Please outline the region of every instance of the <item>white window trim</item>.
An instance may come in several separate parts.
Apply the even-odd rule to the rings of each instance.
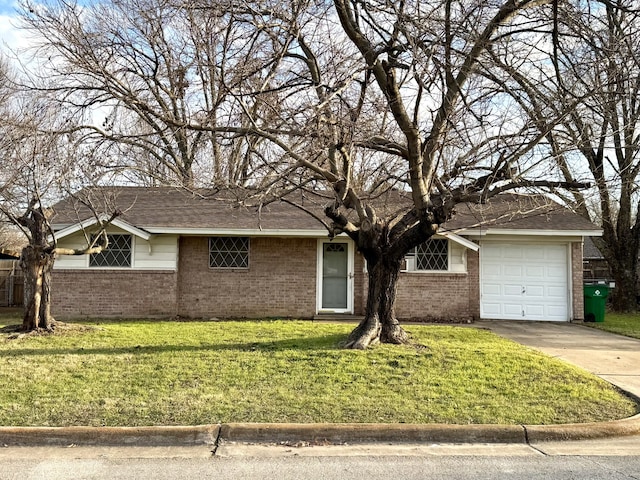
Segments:
[[[415,257],[418,256],[414,253],[413,257],[414,261],[414,269],[401,269],[401,273],[418,274],[444,274],[451,273],[451,240],[447,238],[443,238],[433,237],[434,239],[447,241],[447,266],[446,270],[419,270],[415,268]],[[406,255],[404,261],[408,262],[407,258],[410,255]],[[415,247],[414,250],[415,253]]]
[[[354,272],[355,268],[354,253],[354,244],[352,239],[339,237],[333,240],[338,243],[347,243],[347,260],[348,264],[347,285],[347,309],[327,309],[322,307],[323,254],[323,244],[332,243],[332,241],[326,238],[318,239],[317,246],[316,291],[316,314],[326,313],[347,314],[352,314],[354,310]]]
[[[251,237],[247,236],[216,235],[211,235],[207,237],[207,259],[208,257],[207,264],[209,269],[219,271],[246,271],[250,270],[251,260]],[[247,267],[227,267],[211,266],[211,238],[245,238],[248,240],[247,257]]]
[[[118,270],[127,271],[131,270],[135,268],[135,259],[136,239],[136,235],[132,234],[128,232],[124,233],[118,232],[107,232],[108,235],[129,235],[131,238],[131,265],[126,267],[106,266],[94,266],[90,265],[90,259],[91,255],[86,255],[86,259],[85,266],[87,269],[99,271],[100,270]]]

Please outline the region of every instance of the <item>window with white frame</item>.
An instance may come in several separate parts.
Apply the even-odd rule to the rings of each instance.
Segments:
[[[405,262],[403,270],[410,271],[447,271],[449,267],[449,243],[447,239],[431,238],[416,247],[405,256]]]
[[[132,235],[128,234],[108,234],[108,247],[101,252],[90,255],[89,262],[89,267],[100,267],[123,268],[132,267],[132,243],[133,245]]]
[[[249,247],[250,243],[248,237],[209,237],[209,264],[210,268],[249,269]]]

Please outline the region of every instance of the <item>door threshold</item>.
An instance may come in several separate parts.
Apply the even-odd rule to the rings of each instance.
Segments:
[[[321,313],[314,315],[313,320],[316,321],[336,321],[355,322],[359,322],[364,319],[364,316],[351,314],[347,314],[333,313],[328,312],[326,313]]]

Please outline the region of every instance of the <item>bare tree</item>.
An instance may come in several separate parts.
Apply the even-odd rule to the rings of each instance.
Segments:
[[[585,184],[558,178],[540,154],[542,135],[527,119],[511,115],[504,80],[483,74],[494,67],[491,49],[499,47],[521,63],[516,72],[526,70],[528,60],[518,50],[534,36],[540,38],[554,29],[547,16],[530,13],[544,2],[521,0],[496,3],[443,1],[408,3],[382,0],[364,3],[356,0],[334,0],[332,10],[307,10],[305,15],[288,18],[286,32],[276,31],[281,44],[292,42],[287,54],[287,71],[275,75],[270,92],[277,91],[279,112],[290,119],[285,130],[276,130],[256,116],[249,134],[258,135],[280,148],[287,165],[261,179],[271,189],[282,181],[280,192],[322,184],[329,186],[333,197],[324,211],[332,223],[326,224],[331,236],[344,233],[351,237],[366,260],[369,283],[365,318],[348,338],[347,347],[365,348],[373,342],[406,343],[408,334],[400,327],[394,311],[398,276],[403,258],[409,251],[438,232],[439,227],[455,214],[455,205],[464,202],[482,202],[502,192],[519,188],[535,189],[584,188]],[[400,190],[394,208],[376,209],[376,196],[394,186]],[[293,77],[306,80],[308,87],[291,96],[286,87]],[[554,125],[563,115],[546,118],[546,125]],[[366,162],[366,178],[355,178]],[[260,100],[262,91],[253,94]]]
[[[640,13],[630,1],[611,2],[594,0],[586,2],[570,2],[559,4],[551,13],[550,19],[557,27],[553,42],[535,52],[541,60],[539,68],[526,74],[517,72],[503,59],[499,62],[517,83],[510,91],[541,131],[564,178],[569,181],[579,178],[590,180],[595,187],[586,191],[573,191],[566,199],[579,213],[603,227],[603,238],[593,239],[609,265],[616,284],[612,297],[614,310],[632,311],[637,309],[638,259],[640,244],[639,190],[640,178],[640,60]],[[559,123],[551,128],[545,120],[551,116],[558,116],[561,111],[566,112]]]
[[[258,29],[245,27],[253,13],[238,2],[219,2],[215,4],[198,0],[117,0],[112,2],[81,4],[60,1],[32,4],[27,1],[23,8],[24,27],[34,32],[39,40],[35,55],[41,59],[48,59],[41,70],[41,88],[56,96],[65,107],[84,120],[80,127],[86,135],[85,142],[94,143],[101,152],[102,160],[97,167],[126,173],[124,177],[147,184],[210,185],[245,185],[252,171],[251,156],[259,149],[260,137],[220,136],[218,126],[247,125],[248,120],[244,108],[253,113],[257,105],[239,104],[235,93],[247,88],[259,88],[262,74],[269,75],[269,62],[278,57],[268,35]]]
[[[328,198],[325,223],[331,235],[348,234],[366,260],[369,283],[365,319],[351,334],[346,345],[361,349],[376,341],[402,343],[408,340],[394,313],[397,282],[403,257],[413,248],[435,235],[461,202],[482,202],[504,191],[520,188],[536,189],[581,188],[585,184],[558,178],[544,159],[543,133],[509,104],[506,78],[526,72],[532,62],[521,50],[531,45],[531,38],[551,38],[555,29],[550,2],[538,0],[471,1],[425,0],[414,2],[344,0],[272,2],[265,0],[211,4],[190,1],[122,0],[83,8],[61,2],[24,8],[27,25],[43,37],[42,50],[52,62],[54,84],[50,89],[84,113],[96,106],[111,108],[104,127],[85,127],[121,148],[139,149],[186,185],[194,185],[198,152],[219,160],[227,153],[231,162],[212,165],[214,180],[226,167],[228,184],[241,184],[259,192],[265,202],[278,197],[288,202],[291,190],[309,189]],[[397,200],[383,209],[377,208],[376,197],[391,191]],[[496,66],[496,50],[509,61],[514,73]],[[565,112],[543,119],[548,127],[561,120]],[[501,75],[489,75],[496,67]]]
[[[19,262],[24,274],[25,290],[25,308],[22,327],[25,331],[41,330],[52,331],[56,325],[50,310],[52,285],[51,280],[53,266],[57,255],[82,255],[100,252],[107,247],[106,226],[120,213],[115,209],[107,219],[87,198],[77,200],[94,210],[98,226],[93,237],[87,234],[87,246],[80,249],[63,249],[58,247],[55,236],[49,221],[53,212],[45,206],[73,187],[77,188],[81,183],[69,183],[69,179],[78,179],[80,171],[76,145],[69,134],[56,132],[67,129],[69,118],[57,109],[51,110],[47,101],[28,92],[26,96],[21,95],[10,78],[8,65],[4,62],[0,71],[0,96],[5,99],[0,105],[0,164],[2,168],[0,176],[0,217],[20,230],[26,238],[27,245],[22,248]]]

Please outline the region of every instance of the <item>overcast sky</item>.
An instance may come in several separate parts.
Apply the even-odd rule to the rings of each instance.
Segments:
[[[16,12],[17,2],[13,0],[0,0],[0,42],[3,49],[7,46],[14,49],[24,43],[24,35],[15,28],[16,22]]]

